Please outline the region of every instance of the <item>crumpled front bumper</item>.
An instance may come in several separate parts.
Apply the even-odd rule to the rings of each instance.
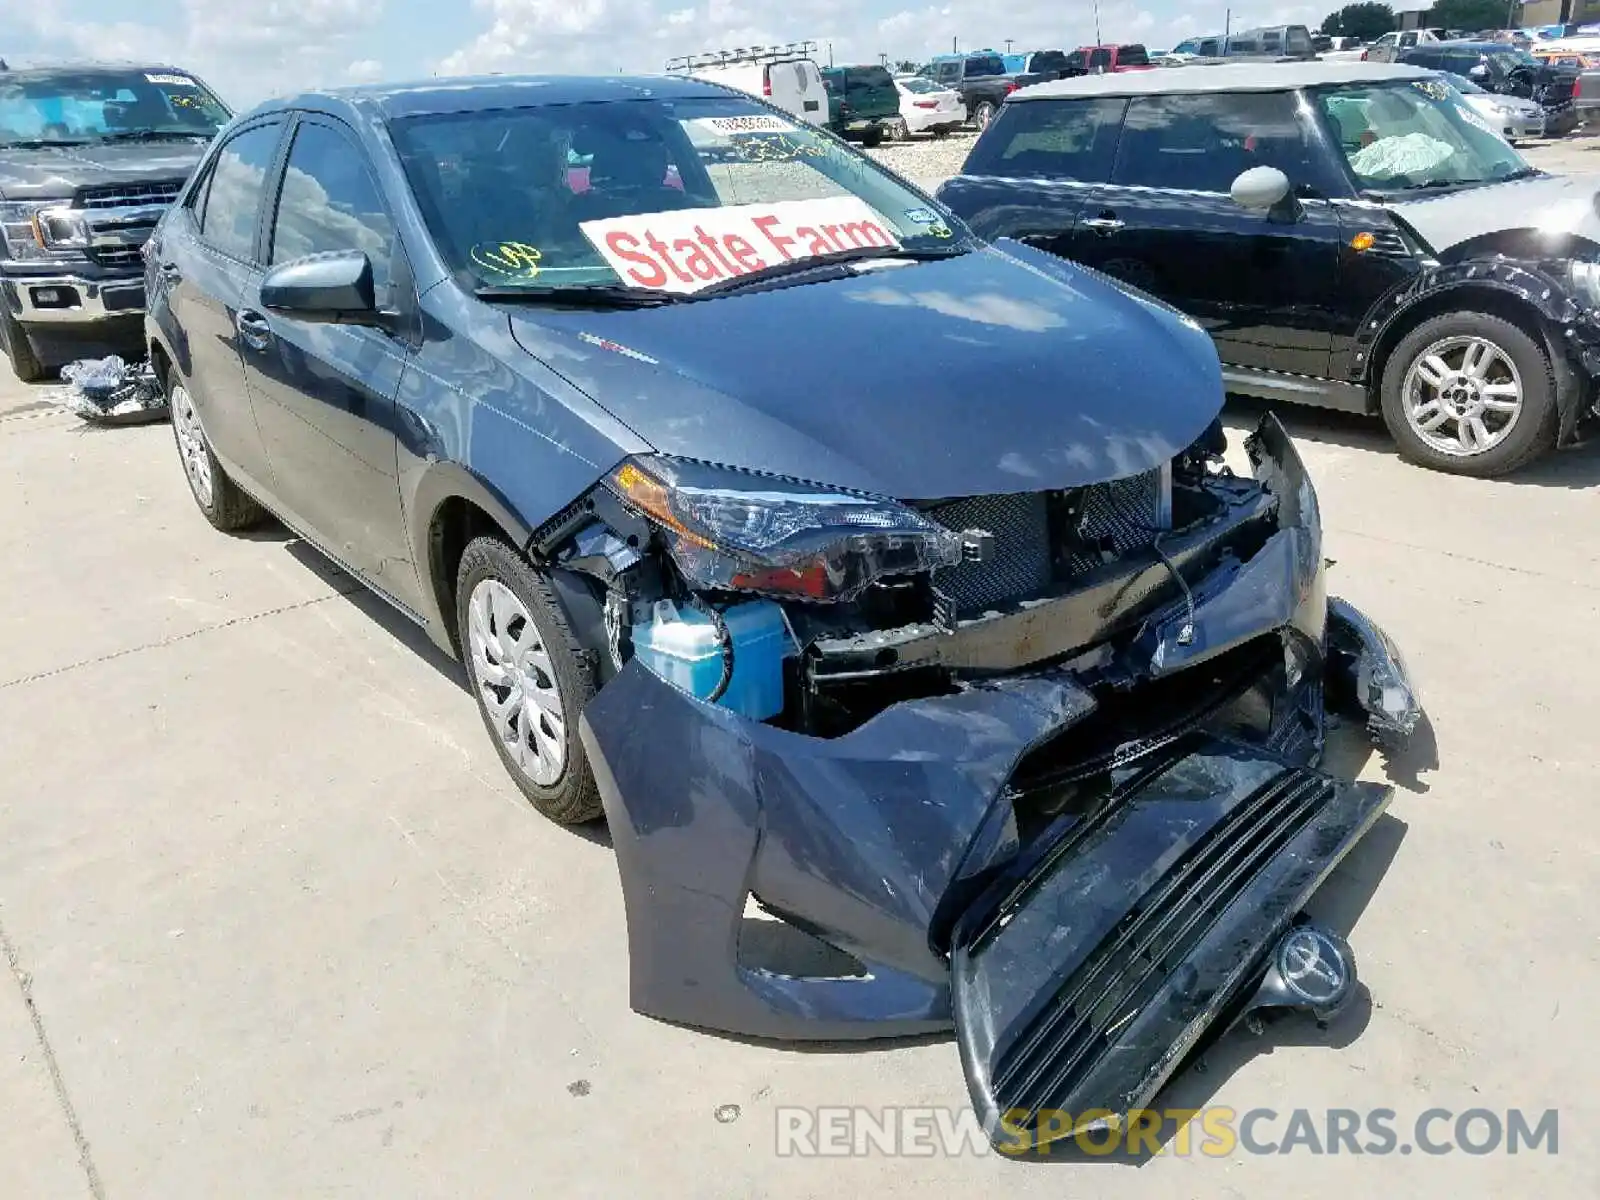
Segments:
[[[632,661],[590,701],[580,728],[610,822],[627,912],[633,1008],[661,1019],[780,1040],[869,1038],[941,1031],[957,1023],[975,1103],[994,1129],[1009,1108],[1121,1107],[1158,1088],[1194,1040],[1263,973],[1273,941],[1388,802],[1389,788],[1338,782],[1312,769],[1321,752],[1325,695],[1347,698],[1384,737],[1401,738],[1422,718],[1402,662],[1383,633],[1350,605],[1326,599],[1316,496],[1285,433],[1269,416],[1250,443],[1259,478],[1277,499],[1277,528],[1246,562],[1226,561],[1192,582],[1193,600],[1156,612],[1124,649],[1144,687],[1156,688],[1281,644],[1274,663],[1192,718],[1113,748],[1091,769],[1041,770],[1063,738],[1102,717],[1103,696],[1063,668],[973,682],[955,694],[897,703],[844,736],[824,740],[753,722],[688,696]],[[740,929],[752,894],[772,914],[854,958],[861,970],[823,978],[741,963]],[[1031,793],[1070,790],[1075,801],[1041,821],[1023,813]],[[1158,968],[1129,974],[1140,939],[1163,948]]]

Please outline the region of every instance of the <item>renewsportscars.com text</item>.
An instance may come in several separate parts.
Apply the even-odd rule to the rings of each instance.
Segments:
[[[1393,1110],[1229,1108],[1135,1110],[1120,1120],[1102,1109],[1076,1114],[1046,1109],[1033,1130],[1021,1126],[1021,1114],[1009,1115],[993,1145],[972,1110],[937,1107],[867,1108],[840,1106],[815,1108],[780,1107],[775,1112],[776,1154],[787,1157],[920,1157],[999,1154],[1006,1155],[1166,1156],[1228,1158],[1240,1155],[1433,1155],[1557,1154],[1559,1150],[1559,1110],[1428,1109],[1405,1117]]]

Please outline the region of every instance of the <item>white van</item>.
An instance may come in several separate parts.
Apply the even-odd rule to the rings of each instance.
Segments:
[[[765,47],[713,52],[669,60],[666,71],[722,84],[761,98],[802,120],[815,125],[826,125],[830,117],[828,96],[817,63],[809,55],[814,43],[798,43],[780,47]]]

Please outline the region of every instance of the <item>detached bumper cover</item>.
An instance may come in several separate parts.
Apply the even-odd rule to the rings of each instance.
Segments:
[[[1325,695],[1344,698],[1382,734],[1398,737],[1421,716],[1402,663],[1382,633],[1350,606],[1326,600],[1315,495],[1285,434],[1270,416],[1249,443],[1259,479],[1275,497],[1275,528],[1247,560],[1225,559],[1191,581],[1192,599],[1155,610],[1121,646],[1135,710],[1158,690],[1226,678],[1228,705],[1202,703],[1157,731],[1099,741],[1121,702],[1106,686],[1051,667],[966,684],[958,693],[896,704],[845,736],[824,740],[752,722],[684,694],[632,661],[591,700],[580,725],[614,840],[627,911],[633,1008],[665,1020],[784,1040],[869,1038],[958,1029],[975,1105],[994,1124],[1012,1108],[1120,1108],[1149,1095],[1231,1000],[1259,981],[1273,943],[1309,895],[1383,810],[1389,789],[1334,781],[1312,769],[1321,752]],[[782,973],[740,963],[740,924],[752,894],[774,915],[855,958],[864,971],[834,978]],[[1089,756],[1061,752],[1087,737]],[[1058,794],[1071,803],[1029,807]]]

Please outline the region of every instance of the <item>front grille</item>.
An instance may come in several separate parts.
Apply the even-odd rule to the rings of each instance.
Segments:
[[[78,206],[87,209],[95,209],[170,204],[176,197],[183,185],[182,179],[156,182],[93,186],[80,189],[78,196]]]
[[[994,553],[990,561],[965,563],[936,572],[934,585],[953,602],[958,612],[971,611],[1021,596],[1040,594],[1051,581],[1052,562],[1047,493],[982,495],[935,506],[928,515],[954,532],[983,528],[994,535]]]
[[[137,267],[141,265],[141,245],[136,245],[93,247],[85,252],[90,260],[102,267],[115,268]]]
[[[937,504],[926,509],[929,516],[954,532],[980,528],[994,535],[994,553],[988,561],[963,563],[937,572],[933,583],[952,603],[957,613],[968,613],[1013,600],[1039,595],[1055,580],[1069,579],[1151,544],[1160,524],[1164,472],[1158,469],[1131,477],[1062,492],[981,495]]]
[[[997,1059],[991,1085],[999,1112],[1027,1111],[1029,1127],[1043,1109],[1068,1107],[1074,1091],[1086,1082],[1121,1030],[1158,997],[1162,988],[1260,872],[1309,824],[1334,793],[1334,781],[1312,772],[1285,770],[1258,789],[1185,853],[1143,900],[1067,979]]]

